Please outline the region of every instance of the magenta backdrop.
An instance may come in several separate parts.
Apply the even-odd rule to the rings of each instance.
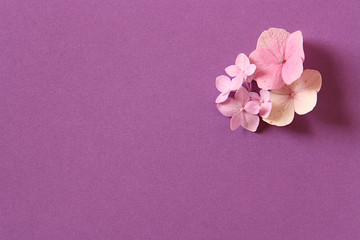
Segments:
[[[59,0],[0,0],[0,239],[80,240],[85,239],[166,240],[325,240],[360,240],[360,202],[359,105],[360,71],[359,16],[360,2],[356,0],[254,1],[191,0],[183,1],[143,0],[139,1]],[[290,126],[282,128],[261,124],[257,134],[240,129],[231,132],[228,120],[217,111],[214,101],[218,93],[214,85],[216,76],[224,73],[224,68],[233,63],[237,54],[241,52],[248,54],[254,49],[260,32],[270,27],[281,27],[289,31],[302,30],[305,43],[305,67],[319,70],[323,76],[323,85],[315,110],[304,116],[297,116]]]

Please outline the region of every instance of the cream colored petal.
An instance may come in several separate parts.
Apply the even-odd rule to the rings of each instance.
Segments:
[[[289,124],[293,121],[294,117],[294,102],[293,97],[292,99],[290,95],[284,95],[278,94],[271,92],[270,95],[270,100],[272,104],[272,107],[270,115],[265,119],[264,117],[263,119],[264,121],[272,125],[279,126],[285,126]]]
[[[292,91],[296,93],[304,91],[314,91],[319,92],[321,88],[322,83],[322,79],[321,75],[318,71],[310,69],[305,69],[300,77],[300,78],[290,85],[289,86],[289,87]]]
[[[292,91],[289,87],[289,85],[285,85],[280,89],[271,90],[272,93],[282,95],[289,95],[293,92]]]
[[[317,95],[316,91],[312,90],[308,91],[305,91],[298,93],[294,96],[294,108],[296,113],[300,115],[302,115],[307,113],[313,110],[313,109],[316,105],[317,101]]]

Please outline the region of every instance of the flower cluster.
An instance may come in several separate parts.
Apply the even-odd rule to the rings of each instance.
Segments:
[[[301,32],[297,31],[291,34],[284,29],[270,28],[262,33],[258,39],[256,49],[250,54],[249,58],[243,53],[239,54],[235,60],[235,64],[225,68],[225,71],[232,79],[224,75],[216,77],[216,88],[222,93],[216,98],[217,108],[225,117],[231,117],[230,124],[230,128],[234,130],[241,126],[250,131],[255,132],[259,126],[260,117],[266,122],[272,125],[283,126],[290,124],[293,120],[295,112],[300,115],[308,113],[315,107],[317,100],[317,94],[320,90],[322,80],[319,71],[309,69],[303,70],[303,64],[305,57],[303,46],[303,37]],[[251,90],[253,79],[257,84],[258,88],[260,89],[259,94]],[[232,98],[230,92],[235,92]]]

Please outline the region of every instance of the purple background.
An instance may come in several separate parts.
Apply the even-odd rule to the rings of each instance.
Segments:
[[[226,240],[230,239],[253,240],[311,240],[360,239],[360,217],[359,90],[360,86],[359,1],[315,1],[219,1],[156,1],[40,0],[36,1],[0,0],[0,240],[17,239],[81,239]],[[237,54],[241,52],[248,54],[254,49],[260,32],[270,27],[281,27],[289,31],[302,30],[305,43],[305,67],[319,70],[323,76],[323,85],[315,110],[304,116],[297,116],[290,126],[282,128],[261,124],[257,134],[240,129],[231,132],[228,120],[217,111],[214,101],[218,93],[215,87],[215,77],[224,73],[224,68],[233,63]]]

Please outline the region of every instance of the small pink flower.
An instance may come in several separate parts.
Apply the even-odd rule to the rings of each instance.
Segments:
[[[231,117],[230,126],[231,130],[235,130],[240,126],[250,131],[255,132],[259,124],[259,117],[258,115],[260,107],[258,101],[250,101],[250,96],[248,91],[244,87],[240,87],[236,92],[234,98],[230,98],[226,101],[222,103],[217,104],[218,109],[224,116]]]
[[[223,75],[216,77],[216,88],[221,92],[219,96],[217,97],[215,102],[218,103],[224,102],[228,97],[231,91],[237,91],[241,86],[243,82],[239,79],[236,79],[230,80],[230,78],[224,75]]]
[[[254,77],[259,87],[266,90],[279,89],[285,84],[289,85],[299,78],[303,71],[303,62],[305,58],[303,47],[303,37],[301,31],[297,31],[291,34],[283,29],[271,28],[263,32],[260,36],[258,40],[256,49],[250,55],[251,62],[255,64],[257,68]]]
[[[264,118],[267,118],[271,112],[272,104],[270,101],[270,95],[269,91],[265,90],[260,90],[260,95],[254,92],[250,92],[250,99],[259,103],[260,107],[259,115]]]
[[[256,68],[255,64],[250,64],[249,58],[244,54],[242,53],[240,53],[237,57],[235,61],[235,65],[228,66],[225,70],[228,75],[239,79],[243,82],[250,76],[255,72]]]
[[[315,70],[305,69],[301,76],[301,77],[294,82],[290,85],[286,85],[282,88],[278,90],[274,90],[270,92],[270,99],[272,103],[272,109],[270,114],[267,118],[263,118],[264,121],[272,125],[280,126],[284,126],[289,124],[293,121],[294,117],[294,112],[300,115],[305,114],[313,110],[316,105],[317,101],[317,94],[320,90],[322,82],[320,73]]]

